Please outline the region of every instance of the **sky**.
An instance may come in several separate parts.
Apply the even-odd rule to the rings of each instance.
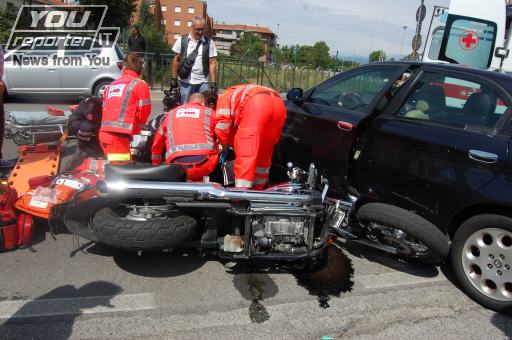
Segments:
[[[313,44],[317,41],[324,40],[329,45],[331,55],[335,55],[337,50],[340,57],[350,58],[354,55],[368,56],[372,50],[383,49],[388,56],[399,56],[402,48],[403,26],[409,26],[405,31],[405,39],[403,54],[411,53],[411,44],[416,26],[416,10],[420,4],[421,0],[207,0],[209,15],[213,17],[216,22],[266,26],[278,34],[278,45],[303,44]],[[427,15],[423,25],[423,33],[425,39],[434,5],[449,6],[449,0],[424,0],[427,7]]]

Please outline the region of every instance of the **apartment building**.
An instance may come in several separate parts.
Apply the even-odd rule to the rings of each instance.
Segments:
[[[256,35],[260,37],[264,43],[265,47],[266,55],[260,58],[261,61],[269,61],[269,56],[270,48],[276,45],[276,35],[268,27],[231,24],[227,24],[213,23],[213,39],[219,52],[230,56],[232,46],[239,40],[242,35],[248,33]]]
[[[213,20],[207,15],[207,5],[206,1],[196,0],[162,0],[158,1],[152,0],[147,0],[153,13],[155,13],[154,5],[160,3],[161,19],[160,26],[164,29],[169,44],[173,44],[181,35],[187,34],[191,31],[192,21],[195,16],[205,17],[207,22],[206,33],[207,35],[211,35],[212,31],[211,31]],[[138,8],[142,0],[137,0]]]

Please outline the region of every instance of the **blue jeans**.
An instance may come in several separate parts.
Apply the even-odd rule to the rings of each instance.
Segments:
[[[195,84],[191,84],[186,82],[180,81],[181,103],[183,104],[187,103],[189,98],[191,94],[196,93],[202,93],[208,90],[208,83]]]

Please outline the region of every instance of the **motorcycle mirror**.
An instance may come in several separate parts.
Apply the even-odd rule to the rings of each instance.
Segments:
[[[299,88],[294,88],[290,89],[286,96],[287,100],[293,101],[294,102],[298,102],[303,100],[303,96],[304,92],[303,89]]]

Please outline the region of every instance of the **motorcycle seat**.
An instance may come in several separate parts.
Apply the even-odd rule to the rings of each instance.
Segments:
[[[105,167],[105,176],[106,180],[117,181],[121,180],[138,181],[171,182],[182,182],[186,181],[186,170],[181,164],[163,164],[155,166],[149,164],[133,163],[135,164],[117,165],[107,164]]]

